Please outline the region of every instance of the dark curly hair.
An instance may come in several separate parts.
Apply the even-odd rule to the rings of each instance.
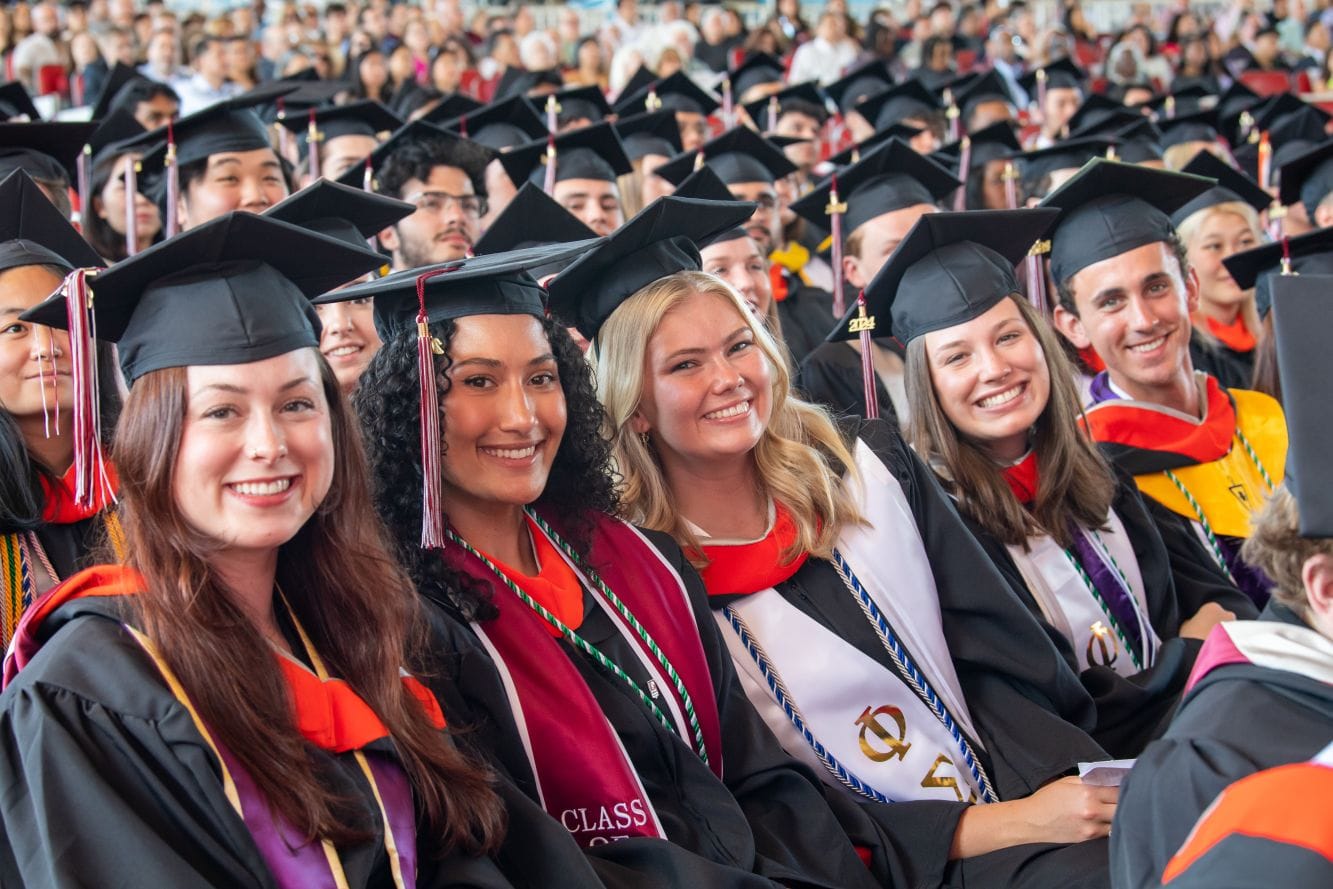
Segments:
[[[461,169],[470,179],[475,193],[485,196],[485,169],[491,158],[488,151],[477,144],[441,136],[410,139],[393,151],[378,170],[376,176],[378,193],[401,199],[405,184],[412,179],[427,182],[434,167],[451,166]]]
[[[361,423],[371,473],[373,501],[395,544],[398,557],[421,593],[454,611],[465,620],[493,618],[492,591],[451,569],[443,561],[420,548],[422,468],[419,435],[417,349],[415,329],[402,332],[383,345],[362,376],[352,400]],[[566,404],[567,423],[545,489],[535,504],[560,515],[574,548],[586,557],[594,514],[616,515],[618,507],[617,487],[612,465],[610,445],[603,436],[604,411],[596,395],[591,369],[566,329],[548,317],[540,322],[553,351]],[[453,320],[431,323],[430,333],[439,340],[445,353],[436,360],[436,383],[441,399],[449,388],[450,349],[456,326]],[[448,422],[447,414],[441,411],[441,428]]]

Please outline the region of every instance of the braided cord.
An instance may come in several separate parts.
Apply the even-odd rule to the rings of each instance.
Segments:
[[[1231,582],[1235,584],[1235,579],[1232,575],[1218,541],[1207,518],[1200,505],[1186,487],[1172,470],[1163,470],[1164,474],[1176,487],[1192,508],[1209,544],[1213,556],[1219,567]]]
[[[840,783],[856,794],[877,802],[890,803],[894,801],[860,779],[849,770],[813,735],[799,709],[791,699],[790,695],[776,670],[742,618],[738,615],[731,605],[722,609],[731,626],[759,669],[776,701],[790,721],[826,768]]]
[[[1248,439],[1238,427],[1235,432],[1237,438],[1268,488],[1268,494],[1276,489],[1276,485],[1258,456],[1255,450]]]
[[[1118,619],[1110,609],[1086,570],[1069,549],[1063,549],[1064,554],[1097,604],[1127,652],[1135,669],[1143,670],[1141,659],[1135,651]],[[1144,640],[1145,648],[1147,643],[1145,635]]]
[[[968,740],[959,728],[954,719],[891,629],[873,600],[865,590],[840,551],[835,549],[833,553],[836,570],[880,638],[902,678],[927,705],[953,738],[962,755],[967,766],[980,788],[984,802],[995,802],[997,797]]]
[[[613,661],[593,645],[585,640],[547,609],[533,599],[497,567],[494,563],[451,530],[446,528],[446,536],[480,561],[495,574],[498,579],[524,603],[553,627],[557,629],[570,643],[590,656],[597,664],[617,678],[622,680],[634,691],[667,731],[674,733],[675,729],[657,705],[641,687]]]
[[[548,523],[529,508],[525,508],[526,514],[565,554],[576,565],[585,573],[594,586],[632,628],[652,654],[669,678],[682,702],[684,710],[692,732],[696,751],[702,761],[707,765],[708,757],[701,727],[690,695],[681,677],[644,626],[600,576]]]

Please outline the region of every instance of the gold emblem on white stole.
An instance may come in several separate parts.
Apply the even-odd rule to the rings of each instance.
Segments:
[[[1086,653],[1086,660],[1088,664],[1110,667],[1116,662],[1119,654],[1119,642],[1115,635],[1100,619],[1090,626],[1091,635],[1088,641]],[[1095,650],[1101,657],[1093,656]]]

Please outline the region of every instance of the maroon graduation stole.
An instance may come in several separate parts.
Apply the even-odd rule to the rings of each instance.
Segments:
[[[1032,504],[1036,499],[1038,488],[1038,468],[1036,452],[1032,450],[1017,463],[1003,468],[1003,475],[1012,492],[1021,504]]]
[[[1152,406],[1117,398],[1101,401],[1086,410],[1086,429],[1095,441],[1105,446],[1112,460],[1136,475],[1213,462],[1229,453],[1236,428],[1236,415],[1233,401],[1214,377],[1208,375],[1206,387],[1206,412],[1202,421],[1192,422]]]
[[[747,595],[776,586],[794,576],[808,558],[808,553],[800,552],[792,561],[784,562],[782,555],[796,542],[797,530],[789,512],[781,503],[775,502],[775,518],[773,527],[764,538],[750,543],[734,544],[703,544],[701,550],[709,565],[699,571],[710,596]]]
[[[499,670],[538,786],[540,802],[584,847],[633,836],[665,837],[665,832],[623,745],[572,660],[548,630],[549,623],[504,584],[480,558],[452,541],[439,552],[452,568],[491,586],[498,617],[472,624]],[[712,682],[697,626],[680,578],[636,529],[609,517],[596,516],[587,562],[647,631],[690,692],[712,769],[720,778],[722,766],[720,724]],[[592,600],[608,613],[653,679],[661,709],[671,709],[682,741],[693,748],[689,727],[682,721],[683,704],[671,681],[661,674],[656,657],[621,615],[605,601],[582,564],[571,560],[539,526],[529,523],[535,541],[544,537],[550,548],[538,544],[539,559],[561,558],[592,592]],[[522,575],[509,575],[509,580],[521,585]],[[558,534],[559,523],[543,516]]]

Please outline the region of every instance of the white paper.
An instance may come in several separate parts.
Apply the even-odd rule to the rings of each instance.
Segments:
[[[1083,783],[1096,786],[1118,787],[1129,773],[1135,763],[1135,759],[1123,759],[1079,764],[1079,775]]]

